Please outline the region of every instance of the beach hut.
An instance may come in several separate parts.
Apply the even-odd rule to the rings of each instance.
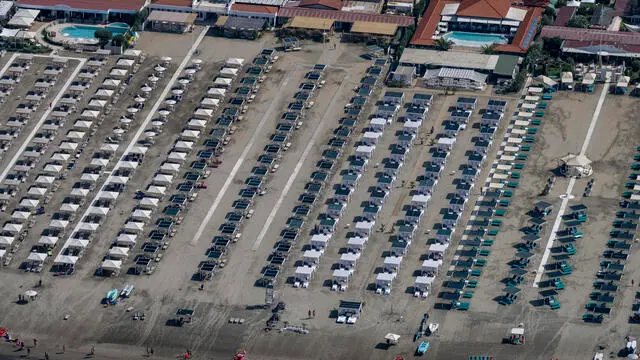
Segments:
[[[39,238],[38,244],[45,247],[50,248],[56,247],[55,246],[59,240],[59,236],[48,236],[44,235]]]
[[[435,244],[431,244],[428,249],[427,254],[428,258],[430,258],[436,260],[440,260],[444,258],[444,254],[448,246],[447,244],[441,244],[437,243]]]
[[[579,86],[579,90],[583,92],[593,92],[595,86],[596,74],[594,73],[588,73],[583,76],[583,78]]]
[[[614,89],[614,93],[617,94],[623,94],[623,95],[627,93],[627,89],[629,85],[630,81],[630,77],[628,76],[623,75],[619,75],[617,79],[615,88]]]
[[[384,130],[388,123],[388,120],[385,118],[375,117],[370,120],[370,126],[374,131],[381,132]]]
[[[384,270],[385,272],[394,273],[399,271],[400,265],[404,257],[400,256],[386,256],[384,260]]]
[[[218,107],[219,105],[220,100],[216,98],[214,98],[206,97],[202,99],[200,103],[200,106],[204,108],[210,109]]]
[[[214,81],[214,86],[218,88],[221,88],[225,89],[230,87],[232,83],[232,79],[228,78],[221,77],[217,77]]]
[[[375,280],[376,292],[378,294],[382,294],[389,295],[391,291],[393,281],[396,277],[398,273],[390,273],[385,272],[381,273],[378,273]]]
[[[426,298],[435,278],[431,276],[417,276],[414,282],[414,297]]]
[[[372,221],[357,221],[355,227],[355,232],[357,235],[369,237],[371,233],[376,222]]]
[[[222,88],[212,87],[213,88],[209,88],[207,92],[207,97],[213,98],[216,99],[222,99],[225,97],[226,93],[226,89]]]
[[[561,88],[563,90],[572,90],[574,85],[574,81],[573,74],[572,72],[561,72],[560,76]]]
[[[354,269],[355,267],[360,254],[356,253],[348,253],[350,252],[341,254],[340,258],[338,261],[338,263],[341,268],[348,269]]]
[[[328,243],[331,238],[331,234],[313,234],[310,240],[310,245],[313,249],[317,249],[319,250],[324,249],[327,247]]]
[[[348,270],[344,269],[334,269],[332,276],[332,290],[335,291],[339,290],[342,291],[346,291],[348,284],[352,276],[352,272]]]
[[[234,68],[240,68],[244,65],[245,61],[244,59],[240,58],[228,58],[225,63],[226,68],[227,67]]]
[[[134,247],[136,243],[137,236],[136,234],[128,233],[120,233],[117,237],[115,242],[116,246],[125,246],[130,248]]]
[[[122,58],[117,61],[116,66],[117,67],[123,68],[127,68],[131,67],[135,64],[135,60],[128,58]]]
[[[121,84],[121,80],[117,79],[109,78],[107,78],[103,81],[102,86],[103,87],[109,89],[116,89]]]
[[[307,288],[315,270],[315,266],[297,266],[294,276],[294,287],[298,287]]]
[[[100,266],[100,270],[113,273],[114,275],[118,273],[119,273],[120,270],[122,265],[122,261],[119,260],[107,259],[102,262]]]
[[[423,275],[434,276],[436,276],[439,272],[440,268],[443,264],[443,260],[441,259],[427,259],[422,262],[421,270]]]
[[[27,262],[35,266],[42,266],[45,261],[47,257],[47,253],[31,252],[28,256],[27,258]]]
[[[79,258],[78,256],[67,255],[59,254],[54,260],[54,265],[71,265],[71,266],[75,265]]]
[[[194,112],[194,117],[201,119],[208,119],[212,117],[214,112],[214,110],[209,108],[197,108]]]
[[[108,252],[108,256],[112,259],[123,259],[128,257],[130,249],[129,247],[122,247],[116,246],[111,248]]]
[[[110,71],[109,76],[115,78],[122,79],[126,78],[128,74],[128,70],[124,69],[121,69],[115,68]]]
[[[219,76],[225,78],[231,78],[231,79],[235,78],[238,74],[239,70],[237,68],[225,67],[226,68],[222,68],[219,73]]]
[[[5,249],[10,246],[12,245],[15,240],[15,236],[3,235],[1,235],[0,238],[0,248]]]
[[[303,254],[303,261],[305,265],[311,266],[316,265],[318,264],[323,253],[323,250],[311,249],[310,250],[306,250]]]
[[[350,252],[356,253],[361,252],[364,248],[368,240],[368,237],[354,236],[356,237],[351,237],[348,239],[347,246],[347,250]]]

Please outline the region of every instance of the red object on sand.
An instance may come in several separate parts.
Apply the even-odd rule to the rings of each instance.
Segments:
[[[246,356],[246,351],[242,350],[239,350],[234,357],[234,360],[244,360]]]
[[[8,331],[6,328],[0,328],[0,337],[1,337],[5,336]]]

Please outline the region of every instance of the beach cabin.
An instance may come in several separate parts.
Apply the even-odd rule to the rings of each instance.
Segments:
[[[362,173],[366,170],[366,166],[368,162],[368,159],[363,157],[356,156],[352,158],[351,158],[349,162],[349,171],[358,172],[358,173]]]
[[[417,207],[422,209],[426,208],[432,196],[427,194],[427,195],[420,193],[421,194],[416,194],[412,196],[411,201],[411,206]]]
[[[315,266],[297,266],[294,276],[294,287],[298,287],[307,288],[315,270]]]
[[[480,172],[478,168],[473,167],[469,166],[465,166],[462,171],[461,178],[465,181],[470,183],[474,183],[476,179],[476,177],[479,173]]]
[[[344,185],[340,184],[338,185],[337,185],[334,191],[334,198],[342,202],[348,202],[352,193],[353,193],[354,189],[354,188]]]
[[[342,174],[341,185],[354,188],[355,187],[356,187],[362,175],[361,173],[354,171],[347,170],[346,172]]]
[[[423,179],[419,180],[418,184],[417,185],[417,192],[420,194],[429,195],[430,197],[433,193],[434,189],[437,184],[437,178],[428,176],[427,176]]]
[[[623,95],[627,93],[627,89],[629,85],[630,81],[630,77],[628,76],[623,75],[619,75],[616,82],[616,85],[614,89],[614,94],[621,94]]]
[[[463,128],[463,126],[461,126],[461,123],[448,121],[444,125],[444,130],[443,132],[445,136],[450,137],[456,137]]]
[[[422,207],[408,207],[405,211],[405,220],[410,223],[419,223],[424,213],[424,211]]]
[[[388,104],[399,105],[403,103],[404,101],[404,93],[402,92],[392,91],[388,91],[384,93],[383,100],[384,104]]]
[[[326,249],[327,246],[332,234],[325,234],[321,233],[321,234],[313,234],[310,240],[310,245],[312,249],[322,250]]]
[[[478,139],[474,144],[474,151],[481,154],[485,154],[486,155],[492,143],[492,140],[484,139]]]
[[[424,298],[428,298],[428,293],[431,287],[435,277],[427,276],[417,276],[414,282],[414,297]]]
[[[482,153],[474,152],[468,156],[468,159],[467,164],[472,167],[479,168],[481,167],[486,158],[486,155]]]
[[[404,161],[409,151],[409,148],[405,146],[397,144],[392,144],[391,147],[391,151],[390,158],[395,161],[401,163]]]
[[[561,86],[561,90],[573,90],[574,86],[574,82],[573,73],[571,72],[561,72],[560,78]]]
[[[450,113],[450,120],[451,122],[462,123],[467,124],[472,114],[472,112],[468,110],[456,109]]]
[[[471,191],[473,187],[473,184],[465,181],[461,181],[456,184],[456,188],[455,193],[460,196],[465,198],[469,198]]]
[[[341,300],[339,304],[336,322],[339,323],[355,324],[362,312],[362,303],[353,301],[343,301]]]
[[[360,145],[356,147],[356,156],[359,157],[370,159],[372,156],[375,150],[375,146],[371,145]]]
[[[480,129],[480,138],[485,140],[489,140],[493,139],[494,136],[497,129],[496,127],[492,126],[481,126]]]
[[[398,172],[402,166],[403,162],[388,158],[384,158],[386,159],[383,159],[383,172],[389,175],[395,176]]]
[[[456,138],[444,137],[442,137],[438,139],[437,143],[437,147],[442,150],[447,152],[451,151],[456,142]]]
[[[352,253],[349,252],[341,254],[340,258],[338,261],[339,267],[345,269],[350,270],[354,270],[360,255],[359,253]]]
[[[413,105],[413,104],[406,108],[406,119],[409,120],[413,121],[418,120],[422,120],[427,116],[428,112],[428,107],[417,105]]]
[[[442,259],[435,260],[437,259],[427,259],[422,262],[422,263],[421,269],[422,275],[430,276],[434,276],[438,275],[440,269],[443,263]]]
[[[454,195],[449,198],[449,206],[448,204],[449,211],[456,213],[462,213],[468,199],[464,197],[457,194],[451,194]]]
[[[399,240],[412,241],[415,234],[417,227],[413,224],[404,224],[399,226],[397,232]]]
[[[442,215],[442,222],[445,226],[450,227],[455,227],[460,218],[460,213],[455,212],[450,210],[447,211],[447,212]]]
[[[422,120],[418,119],[410,120],[408,117],[407,119],[404,123],[403,128],[403,132],[410,134],[417,134],[421,125],[422,125]]]
[[[375,225],[375,221],[374,221],[368,220],[370,221],[360,221],[356,222],[355,227],[355,234],[356,234],[363,237],[369,237],[371,234]]]
[[[425,176],[429,178],[432,178],[437,179],[440,175],[442,171],[443,167],[439,164],[431,161],[426,161],[423,166],[425,167]]]
[[[399,240],[397,241],[392,242],[390,252],[393,256],[403,256],[406,254],[411,243],[410,241]]]
[[[356,236],[349,238],[347,244],[347,251],[350,252],[355,253],[359,253],[363,251],[366,244],[368,240],[368,237]]]
[[[437,230],[436,235],[436,240],[440,243],[449,243],[451,239],[452,234],[453,236],[454,229],[448,228],[441,228]]]
[[[303,256],[303,263],[307,266],[313,266],[318,264],[322,255],[324,251],[325,250],[312,249],[304,251]]]
[[[450,153],[451,152],[440,149],[436,148],[436,149],[432,154],[432,161],[437,164],[443,166],[445,165],[447,160],[450,155]]]
[[[502,119],[503,119],[504,115],[502,112],[488,111],[482,115],[481,122],[480,120],[481,125],[493,126],[497,126]]]
[[[380,173],[376,174],[376,180],[377,178],[376,186],[382,189],[386,190],[390,190],[392,187],[394,183],[396,178],[395,175],[392,175],[380,172]]]
[[[325,218],[321,219],[318,225],[318,228],[321,233],[326,234],[332,233],[336,230],[335,229],[337,222],[337,220],[329,217],[323,217]]]
[[[410,147],[413,143],[414,140],[416,136],[416,134],[409,133],[404,131],[401,133],[397,134],[397,138],[396,143],[400,145]]]
[[[495,99],[491,99],[488,101],[487,110],[489,111],[500,112],[504,113],[506,110],[507,105],[507,101],[505,100]]]
[[[332,276],[332,291],[346,291],[347,287],[348,287],[348,283],[352,276],[352,272],[348,270],[344,269],[334,269]]]
[[[363,135],[362,139],[362,143],[366,145],[373,145],[377,144],[382,136],[382,132],[366,131]]]
[[[394,119],[397,114],[401,106],[393,104],[395,105],[382,105],[378,106],[377,111],[376,109],[375,117],[380,117],[390,119]]]
[[[457,109],[468,110],[472,110],[476,109],[478,100],[475,98],[463,97],[459,97],[456,102],[456,107]]]
[[[442,260],[444,257],[445,252],[448,247],[448,243],[446,244],[441,244],[437,243],[435,244],[431,244],[427,252],[427,256],[429,259],[438,260]]]
[[[578,86],[578,90],[582,91],[583,92],[593,92],[594,90],[595,85],[596,75],[595,73],[588,73],[583,76],[583,78],[581,82]]]
[[[389,193],[389,191],[381,188],[375,188],[370,194],[370,201],[375,204],[381,206],[383,205],[385,200]]]
[[[370,128],[378,132],[382,132],[385,128],[387,125],[389,121],[385,118],[375,117],[370,120]]]
[[[433,97],[433,95],[429,94],[414,93],[414,94],[411,101],[413,104],[427,107],[431,105]]]
[[[386,256],[384,260],[384,271],[390,273],[395,273],[399,271],[400,265],[404,257],[400,256]]]
[[[382,208],[378,205],[370,203],[366,203],[368,204],[363,207],[363,211],[362,215],[366,220],[370,221],[374,221],[378,214],[381,209]]]
[[[332,199],[335,201],[330,202],[327,206],[326,214],[332,217],[338,218],[341,217],[346,206],[346,204],[335,199]]]
[[[396,277],[398,273],[389,273],[383,272],[385,273],[378,273],[375,280],[376,292],[378,294],[382,294],[389,295],[391,291],[393,281]]]

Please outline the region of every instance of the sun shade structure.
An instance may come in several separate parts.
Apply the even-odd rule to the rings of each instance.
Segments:
[[[396,33],[398,26],[397,24],[389,23],[385,23],[362,21],[356,21],[353,25],[351,29],[351,33],[358,33],[379,35],[383,35],[392,36]]]
[[[332,28],[335,21],[332,19],[316,18],[312,17],[300,16],[295,16],[292,21],[286,24],[284,27],[305,29],[320,30],[328,31]]]

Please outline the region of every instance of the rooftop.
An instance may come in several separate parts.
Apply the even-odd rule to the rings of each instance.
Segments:
[[[552,26],[544,26],[540,36],[549,38],[558,37],[564,40],[563,47],[565,49],[570,48],[575,50],[570,52],[577,52],[591,54],[595,54],[599,52],[606,52],[622,56],[626,53],[640,53],[640,33],[609,31],[604,30],[575,28]]]
[[[497,18],[501,19],[506,17],[510,9],[511,5],[510,0],[463,0],[460,5],[455,15],[474,17],[491,18]]]
[[[424,49],[408,48],[404,50],[399,62],[402,64],[420,64],[418,65],[428,64],[432,66],[444,66],[460,68],[483,70],[494,70],[499,59],[499,55],[490,55],[467,52],[445,51],[440,51]]]
[[[569,20],[573,17],[576,12],[578,8],[578,7],[565,6],[561,8],[560,8],[557,14],[554,24],[556,26],[567,26]]]
[[[251,4],[247,4],[233,3],[231,6],[231,11],[242,12],[260,13],[265,14],[274,14],[278,13],[278,6],[257,5]]]
[[[466,79],[477,82],[483,83],[486,81],[487,75],[479,73],[475,71],[466,69],[461,69],[449,68],[443,67],[445,68],[431,70],[427,70],[424,77],[426,79],[437,77],[450,78],[462,79]]]
[[[49,9],[92,10],[106,12],[112,11],[117,12],[133,12],[141,10],[145,6],[146,2],[145,0],[111,0],[107,1],[93,0],[18,0],[17,5],[24,8]]]
[[[151,4],[151,6],[155,5],[162,6],[185,7],[191,8],[193,5],[193,0],[151,0],[150,6]]]
[[[150,21],[158,21],[163,22],[178,23],[193,24],[198,14],[193,13],[179,12],[169,11],[153,10],[147,19]]]
[[[362,21],[384,23],[389,23],[396,24],[401,27],[407,27],[414,24],[414,18],[409,16],[389,15],[384,15],[356,12],[350,12],[331,10],[326,10],[285,6],[280,8],[278,12],[278,16],[287,18],[291,17],[300,16],[331,19],[336,21],[343,22],[354,23],[358,21]]]

